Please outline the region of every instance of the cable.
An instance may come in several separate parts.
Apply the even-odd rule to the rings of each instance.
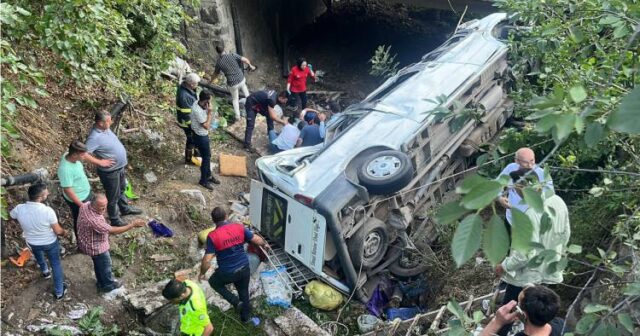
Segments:
[[[614,170],[594,169],[578,168],[565,167],[547,166],[552,170],[564,170],[582,172],[598,173],[603,174],[616,174],[623,175],[636,176],[640,177],[640,173],[630,172],[626,171]]]

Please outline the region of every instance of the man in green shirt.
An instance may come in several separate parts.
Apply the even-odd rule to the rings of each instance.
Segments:
[[[75,237],[77,238],[77,222],[80,206],[91,198],[91,188],[83,166],[82,162],[87,154],[87,148],[83,142],[76,140],[69,145],[68,152],[62,156],[58,170],[58,176],[63,193],[64,200],[69,205],[73,219],[73,225]]]
[[[191,336],[208,336],[212,334],[214,329],[209,317],[207,309],[207,302],[203,291],[196,283],[189,280],[182,282],[172,278],[162,291],[162,295],[168,300],[174,304],[178,304],[180,317],[180,330],[181,334]]]

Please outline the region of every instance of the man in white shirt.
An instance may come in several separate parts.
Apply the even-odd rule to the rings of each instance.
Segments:
[[[47,199],[49,193],[46,184],[38,183],[29,187],[28,192],[29,201],[23,204],[16,206],[10,213],[11,218],[16,219],[19,223],[23,231],[23,235],[35,257],[44,278],[49,280],[53,272],[54,289],[54,293],[56,300],[61,300],[66,293],[67,289],[63,282],[64,277],[60,254],[60,244],[58,240],[58,235],[65,235],[66,231],[59,224],[54,210],[42,203]],[[45,259],[45,253],[51,265],[50,271]]]
[[[524,147],[517,150],[515,156],[515,162],[511,163],[504,168],[500,174],[500,176],[504,175],[509,176],[510,173],[521,169],[533,170],[535,174],[544,186],[544,192],[552,194],[554,190],[553,187],[553,183],[550,177],[545,178],[543,169],[536,165],[535,154],[530,148]],[[508,189],[508,197],[499,196],[497,202],[506,209],[506,218],[508,223],[511,224],[512,217],[511,210],[514,207],[524,213],[528,209],[528,205],[524,203],[522,199],[518,194],[513,187],[513,182],[510,182]]]
[[[291,116],[287,118],[287,122],[284,126],[279,134],[276,133],[275,130],[270,130],[268,134],[270,143],[270,149],[273,154],[294,148],[299,137],[300,131],[295,125],[295,117]]]
[[[213,116],[213,112],[211,106],[211,95],[206,92],[202,92],[199,97],[199,100],[194,103],[192,107],[191,120],[191,127],[194,133],[194,142],[202,158],[200,169],[201,174],[199,184],[203,187],[209,190],[214,190],[212,183],[219,184],[219,180],[212,175],[210,167],[211,153],[209,136],[208,136]]]

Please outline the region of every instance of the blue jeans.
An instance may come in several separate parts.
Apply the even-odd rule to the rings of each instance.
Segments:
[[[45,252],[51,265],[51,271],[53,276],[54,286],[54,291],[56,296],[62,295],[64,286],[63,282],[64,278],[63,269],[61,264],[60,249],[60,244],[57,239],[55,242],[48,245],[29,245],[34,255],[38,265],[42,273],[47,273],[49,270],[45,258]]]
[[[204,136],[198,135],[194,133],[193,139],[196,146],[202,158],[202,161],[200,169],[201,174],[200,179],[200,183],[203,184],[208,183],[208,181],[211,176],[211,171],[210,166],[211,156],[210,141],[208,136]]]
[[[273,144],[273,142],[278,136],[278,134],[274,131],[276,130],[269,130],[268,132],[269,144],[271,153],[275,154],[283,151],[277,145]]]
[[[104,292],[108,292],[115,289],[115,282],[112,271],[112,263],[109,251],[105,252],[92,257],[97,283],[98,290]]]

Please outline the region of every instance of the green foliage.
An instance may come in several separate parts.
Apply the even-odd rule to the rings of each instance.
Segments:
[[[638,68],[640,61],[638,43],[640,32],[640,7],[636,1],[560,0],[498,0],[494,3],[503,10],[514,15],[518,22],[529,28],[512,33],[510,40],[510,61],[515,75],[517,90],[510,93],[516,104],[515,112],[530,123],[521,131],[506,131],[498,148],[488,149],[482,160],[496,158],[498,152],[509,153],[521,146],[536,143],[543,139],[553,139],[555,148],[544,145],[535,149],[544,156],[547,164],[569,168],[601,168],[637,172],[640,159],[640,99]],[[572,243],[567,252],[579,258],[584,249],[586,261],[580,260],[582,268],[586,264],[592,272],[596,266],[619,279],[635,278],[629,263],[622,261],[615,249],[624,246],[626,253],[633,253],[635,264],[640,240],[640,195],[634,187],[638,186],[637,177],[623,175],[587,174],[568,171],[554,171],[553,180],[558,191],[567,188],[591,188],[591,193],[571,194],[574,205],[571,209]],[[605,334],[624,335],[636,331],[637,323],[629,312],[629,300],[637,298],[639,287],[635,282],[627,287],[613,286],[607,302],[595,302],[586,306],[575,330],[576,334]],[[498,260],[496,246],[504,243],[490,237],[499,235],[491,231],[498,223],[477,221],[477,214],[492,202],[474,202],[483,189],[489,197],[495,185],[477,175],[468,179],[455,191],[463,196],[458,205],[478,212],[466,216],[453,205],[443,206],[448,210],[438,217],[452,223],[456,214],[462,216],[460,226],[473,222],[483,232],[477,232],[478,236],[484,235],[483,250],[493,263]],[[558,259],[557,253],[530,242],[532,227],[528,217],[517,211],[513,211],[512,248],[525,252],[535,248],[537,257],[529,261],[529,267],[550,261],[547,272],[564,269],[571,260],[564,254]],[[477,248],[476,242],[459,238],[452,241],[454,261],[459,265],[469,259]],[[543,211],[541,195],[534,189],[524,188],[525,203],[537,211]],[[541,231],[548,231],[550,227],[550,214],[542,214]],[[483,174],[495,179],[498,167],[484,168]],[[613,239],[614,244],[608,251],[600,247],[606,241],[608,246]]]
[[[109,328],[103,325],[99,317],[104,313],[103,308],[98,306],[93,308],[83,317],[78,321],[78,325],[80,329],[84,335],[95,336],[101,336],[118,335],[119,331],[118,325],[113,325]]]
[[[371,64],[371,68],[369,74],[373,76],[387,78],[395,75],[398,71],[399,62],[395,61],[397,54],[391,55],[391,45],[387,46],[379,45],[375,51],[369,62]]]
[[[455,231],[451,245],[451,251],[456,265],[460,266],[470,259],[480,247],[482,230],[482,220],[478,214],[468,215],[464,220],[462,220]]]
[[[509,248],[508,244],[504,243],[509,241],[509,236],[503,220],[499,216],[494,214],[490,220],[483,238],[483,243],[482,248],[488,259],[492,264],[497,264],[501,262],[507,254]]]
[[[454,100],[449,103],[447,95],[440,95],[433,99],[427,99],[427,101],[438,105],[433,109],[428,111],[428,113],[432,114],[436,123],[447,122],[451,133],[455,133],[461,130],[469,121],[474,120],[478,123],[485,112],[481,108],[475,109],[468,108],[458,101]]]

